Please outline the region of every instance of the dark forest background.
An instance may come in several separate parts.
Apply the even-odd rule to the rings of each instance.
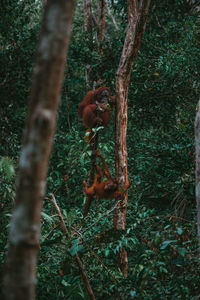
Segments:
[[[90,169],[89,148],[84,139],[85,129],[77,113],[77,107],[86,93],[85,66],[91,64],[94,81],[100,67],[102,71],[102,85],[110,87],[113,95],[115,94],[115,76],[124,42],[127,19],[125,1],[108,1],[107,26],[102,57],[95,49],[91,50],[87,42],[88,36],[84,29],[84,21],[82,0],[77,3],[58,116],[57,129],[49,167],[46,196],[41,217],[41,245],[37,273],[37,299],[88,299],[78,269],[70,255],[78,251],[82,259],[91,284],[98,299],[200,299],[199,279],[200,271],[200,262],[197,253],[196,228],[195,180],[194,169],[195,162],[194,147],[194,120],[200,92],[199,72],[200,68],[200,22],[198,10],[192,1],[180,0],[152,1],[142,42],[131,76],[128,105],[128,129],[127,138],[129,179],[131,183],[128,201],[127,228],[118,236],[112,226],[112,212],[114,200],[100,200],[98,210],[94,201],[87,218],[83,219],[82,214],[85,199],[81,182],[88,179]],[[0,167],[0,227],[0,260],[2,273],[6,253],[8,229],[15,198],[15,181],[28,100],[30,96],[31,81],[43,7],[42,2],[30,0],[18,1],[1,0],[0,34]],[[99,131],[99,146],[113,174],[115,165],[114,144],[115,129],[113,112],[109,128]],[[48,200],[50,193],[54,193],[71,235],[72,248],[58,226],[59,221],[51,204]],[[122,246],[127,248],[129,259],[129,275],[125,280],[119,270],[115,266],[117,262],[116,252]],[[76,232],[82,233],[83,246],[78,245],[80,239]],[[95,14],[96,5],[94,0],[93,9]],[[114,17],[117,27],[113,22]]]

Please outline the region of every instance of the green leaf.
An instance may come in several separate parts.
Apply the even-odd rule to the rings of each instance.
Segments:
[[[103,128],[105,127],[101,126],[97,128],[92,128],[92,132],[97,132],[102,129],[105,129]]]
[[[110,251],[109,249],[105,249],[104,253],[105,251],[105,256],[107,257],[109,255]]]
[[[173,242],[175,241],[173,240],[166,240],[168,241],[164,241],[160,247],[161,250],[164,250],[167,246]]]
[[[69,250],[70,253],[73,257],[78,251],[82,251],[84,249],[83,245],[79,245],[80,240],[79,238],[74,240],[73,239],[72,246]]]
[[[44,220],[51,224],[53,223],[53,218],[47,214],[43,212],[41,212],[41,216],[42,216]]]
[[[90,134],[89,130],[88,132],[85,133],[85,136],[89,136]]]
[[[76,209],[72,208],[69,212],[68,214],[67,212],[66,219],[66,220],[68,227],[72,227],[71,226],[77,218],[77,214]]]
[[[81,155],[80,159],[80,163],[83,164],[84,163],[84,159],[86,154],[85,152]]]
[[[1,157],[0,160],[0,171],[4,173],[5,173],[6,177],[10,180],[15,174],[14,164],[13,164],[12,160],[8,159],[10,158],[5,157]]]
[[[185,248],[178,248],[178,252],[181,256],[185,256],[186,252],[187,254],[187,249]]]
[[[61,281],[61,282],[63,286],[68,287],[66,286],[71,286],[71,284],[70,284],[64,280]]]
[[[73,257],[78,251],[78,246],[77,245],[73,245],[69,250],[70,253]]]
[[[133,298],[137,297],[136,296],[136,291],[132,290],[130,292],[130,296]]]
[[[179,227],[177,228],[177,232],[180,236],[183,232],[183,231],[181,227]]]

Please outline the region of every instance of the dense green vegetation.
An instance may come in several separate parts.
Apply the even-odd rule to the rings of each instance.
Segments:
[[[37,272],[37,299],[88,299],[79,271],[71,255],[78,251],[97,299],[200,299],[199,279],[200,271],[200,261],[197,254],[196,229],[196,213],[194,189],[194,124],[196,106],[200,92],[199,74],[200,64],[199,49],[200,43],[199,18],[189,7],[186,0],[176,1],[169,0],[159,1],[152,1],[145,33],[132,73],[129,92],[128,115],[128,165],[130,186],[127,219],[127,229],[123,232],[117,232],[113,229],[112,220],[114,201],[101,200],[98,210],[94,202],[87,217],[84,221],[81,213],[85,201],[81,182],[89,177],[90,161],[87,154],[89,149],[83,138],[85,129],[77,115],[77,107],[86,92],[85,71],[86,64],[91,63],[94,81],[101,62],[103,84],[115,91],[115,73],[117,69],[125,36],[126,20],[126,8],[123,1],[114,1],[110,5],[119,28],[115,28],[109,14],[107,21],[107,30],[103,58],[95,50],[91,52],[87,44],[83,25],[82,2],[78,1],[74,22],[58,117],[57,128],[47,181],[47,190],[42,213],[41,232],[41,247]],[[1,65],[0,82],[1,99],[0,108],[1,141],[0,148],[0,195],[1,199],[0,222],[1,226],[0,241],[0,260],[2,273],[5,256],[9,222],[15,198],[15,177],[30,90],[32,73],[42,11],[42,7],[38,1],[27,0],[14,2],[7,0],[2,0],[1,8],[3,16],[0,20],[0,61]],[[114,175],[114,117],[108,129],[100,131],[99,146]],[[71,236],[71,241],[67,240],[59,226],[59,221],[51,204],[48,200],[50,193],[54,193]],[[117,251],[122,245],[127,248],[129,260],[129,275],[125,280],[117,266]],[[69,177],[67,182],[63,179],[67,173]]]

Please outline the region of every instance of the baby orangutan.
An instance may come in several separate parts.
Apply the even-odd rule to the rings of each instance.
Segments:
[[[111,199],[116,198],[120,199],[125,191],[129,188],[130,184],[130,182],[123,188],[121,190],[118,188],[118,184],[116,180],[112,178],[105,160],[103,156],[101,155],[99,150],[97,150],[96,155],[101,158],[102,162],[103,175],[101,172],[100,168],[97,164],[95,165],[96,171],[96,176],[93,185],[89,188],[86,182],[87,181],[83,181],[84,191],[86,195],[95,196],[96,196],[98,201],[100,198],[107,199]],[[106,176],[107,180],[102,180],[104,175]]]

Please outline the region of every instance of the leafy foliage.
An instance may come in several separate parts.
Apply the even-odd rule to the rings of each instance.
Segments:
[[[83,25],[82,3],[78,0],[73,28],[58,117],[58,122],[47,182],[47,191],[41,218],[41,246],[37,274],[37,299],[89,299],[73,256],[78,251],[97,299],[199,299],[200,295],[199,283],[200,263],[197,253],[194,190],[194,138],[193,127],[196,103],[200,92],[199,75],[199,18],[190,8],[187,1],[157,0],[152,3],[144,38],[132,73],[129,92],[128,131],[127,139],[130,188],[126,230],[120,232],[113,229],[112,218],[114,207],[114,200],[109,201],[101,200],[97,207],[93,202],[86,220],[81,216],[85,200],[82,189],[82,181],[88,179],[90,168],[90,150],[83,138],[85,129],[77,116],[77,107],[86,92],[85,67],[89,63],[92,67],[92,76],[95,81],[100,66],[102,70],[103,83],[111,88],[114,95],[115,77],[124,40],[127,16],[125,1],[107,1],[119,29],[114,26],[111,16],[107,15],[107,30],[102,57],[97,51],[94,43],[92,52],[86,41],[87,37]],[[1,6],[3,17],[0,21],[0,51],[1,71],[0,78],[1,100],[0,120],[1,124],[0,166],[1,224],[0,244],[1,248],[0,260],[2,265],[6,251],[7,229],[14,202],[15,192],[14,184],[15,176],[15,162],[19,155],[21,138],[30,86],[36,42],[39,32],[42,3],[38,1],[14,1],[3,0]],[[114,177],[114,113],[108,129],[99,130],[99,147],[107,162]],[[56,213],[48,200],[50,193],[54,193],[70,234],[69,240],[64,236]],[[121,246],[127,249],[129,260],[129,273],[127,279],[123,278],[118,265],[117,253]]]

